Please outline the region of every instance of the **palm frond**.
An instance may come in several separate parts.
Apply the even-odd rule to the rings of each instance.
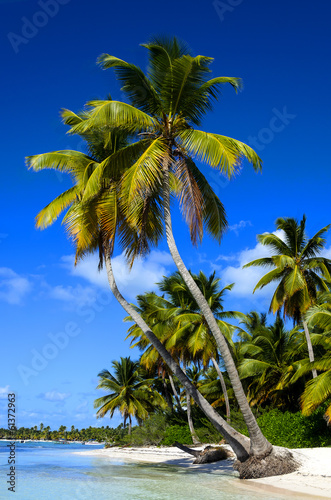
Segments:
[[[199,160],[205,162],[212,167],[218,169],[226,176],[230,178],[240,171],[241,165],[244,159],[248,160],[253,165],[254,169],[261,170],[261,161],[257,154],[248,146],[241,142],[231,138],[198,130],[189,129],[183,131],[178,134],[178,139],[186,151],[191,154]]]
[[[104,127],[120,127],[132,132],[137,132],[157,129],[158,124],[156,120],[144,112],[128,104],[119,101],[99,100],[87,102],[89,109],[89,118],[71,127],[70,132],[72,134],[79,133],[77,134],[86,133],[92,129]]]

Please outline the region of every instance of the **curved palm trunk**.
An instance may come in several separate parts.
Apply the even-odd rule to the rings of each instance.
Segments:
[[[192,416],[191,407],[191,398],[190,394],[186,391],[186,398],[187,414],[187,418],[190,431],[192,439],[193,444],[200,444],[200,442],[195,430],[194,427]],[[183,366],[183,371],[186,376],[186,368],[184,364]]]
[[[180,398],[175,387],[175,385],[173,379],[173,378],[169,372],[169,379],[174,396],[176,400],[178,406],[181,411],[182,409],[180,401]]]
[[[128,417],[129,421],[128,434],[129,435],[131,435],[132,423],[131,415],[129,413]]]
[[[241,461],[245,461],[250,455],[250,439],[238,432],[229,425],[214,409],[200,393],[189,380],[164,346],[151,330],[132,305],[127,302],[117,288],[112,269],[110,255],[106,253],[105,258],[105,262],[109,284],[112,291],[115,297],[127,313],[131,316],[133,320],[141,329],[149,341],[154,346],[169,368],[176,376],[185,389],[191,396],[214,426],[224,437],[228,441],[237,457]]]
[[[170,207],[170,195],[168,166],[164,164],[163,191],[164,215],[167,241],[169,250],[178,270],[199,307],[208,324],[209,328],[215,339],[219,350],[222,357],[236,397],[239,406],[243,415],[251,440],[251,447],[250,454],[256,456],[267,456],[272,450],[272,446],[262,433],[251,410],[245,394],[234,362],[225,339],[221,332],[205,298],[196,284],[185,265],[178,251],[173,234]]]
[[[167,385],[164,377],[162,377],[162,382],[164,390],[165,396],[165,397],[167,404],[171,411],[173,411],[173,402],[170,394],[169,393]]]
[[[230,407],[228,395],[226,386],[223,375],[219,367],[219,366],[214,357],[211,357],[211,360],[215,368],[217,373],[220,380],[221,385],[225,401],[226,411],[226,418],[228,423],[230,423]]]
[[[313,348],[307,323],[305,320],[302,320],[303,325],[306,339],[309,357],[310,362],[313,363],[315,359],[314,360],[314,355]],[[312,374],[313,378],[316,378],[317,377],[317,373],[316,369],[312,369]]]

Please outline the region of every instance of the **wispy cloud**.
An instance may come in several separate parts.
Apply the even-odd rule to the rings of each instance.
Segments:
[[[4,301],[12,305],[21,304],[23,300],[28,293],[32,288],[32,284],[30,280],[23,276],[18,274],[9,268],[0,268],[0,300]]]
[[[0,387],[0,399],[7,399],[7,397],[10,391],[9,392],[9,388],[10,386],[8,385],[4,387]]]
[[[47,401],[56,402],[61,402],[67,399],[71,396],[71,393],[61,393],[55,390],[44,393],[43,393],[38,396],[39,398]]]
[[[252,248],[247,248],[243,250],[235,255],[231,255],[227,260],[227,256],[221,255],[215,260],[217,262],[230,260],[234,262],[233,265],[221,266],[223,265],[215,264],[218,269],[224,284],[235,283],[235,285],[231,293],[232,297],[248,298],[251,297],[253,299],[252,293],[254,288],[263,275],[267,272],[266,268],[252,266],[248,268],[243,269],[244,265],[254,260],[271,256],[272,254],[267,246],[258,243]],[[266,286],[260,290],[257,290],[254,295],[255,299],[269,299],[270,301],[275,286],[272,284]],[[282,231],[276,231],[273,233],[282,239],[283,235]]]
[[[96,299],[97,292],[95,287],[85,286],[87,287],[81,286],[83,285],[71,286],[58,285],[53,287],[49,286],[47,294],[49,298],[61,301],[65,304],[67,308],[74,308],[86,305],[91,305]]]
[[[247,221],[241,220],[240,222],[233,225],[230,225],[228,228],[229,231],[233,231],[238,237],[239,234],[239,230],[240,230],[248,226],[252,226],[252,225],[251,221]]]

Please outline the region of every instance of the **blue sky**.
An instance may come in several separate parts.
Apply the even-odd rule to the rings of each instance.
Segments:
[[[66,136],[59,114],[62,107],[77,111],[90,99],[106,97],[108,93],[121,100],[122,94],[112,72],[100,70],[94,62],[101,53],[106,52],[146,68],[146,51],[138,45],[154,34],[176,35],[188,43],[194,53],[214,57],[213,75],[236,76],[243,78],[244,90],[236,95],[230,87],[224,89],[222,98],[202,124],[204,129],[234,137],[252,145],[263,159],[263,173],[258,175],[246,164],[239,177],[230,182],[204,167],[203,171],[226,207],[230,226],[220,246],[206,237],[199,249],[193,249],[179,212],[174,210],[174,229],[180,252],[191,271],[211,273],[215,268],[224,285],[237,282],[226,302],[226,307],[243,311],[267,309],[270,289],[253,295],[251,291],[259,276],[257,270],[242,271],[240,266],[266,252],[256,243],[256,234],[275,230],[274,221],[279,216],[301,217],[306,212],[309,236],[331,221],[328,191],[330,180],[329,156],[330,48],[329,22],[331,7],[327,2],[272,0],[168,1],[165,7],[150,0],[120,2],[65,0],[5,0],[0,2],[2,86],[2,140],[0,253],[0,300],[2,357],[0,371],[0,426],[5,426],[6,395],[9,390],[17,393],[18,425],[78,426],[107,425],[110,420],[96,421],[93,406],[98,373],[121,356],[138,356],[124,340],[128,324],[122,323],[125,313],[110,295],[105,276],[97,273],[95,257],[90,258],[73,268],[73,249],[59,222],[42,233],[34,228],[34,218],[38,211],[71,184],[68,179],[53,172],[31,173],[24,165],[24,156],[60,149],[81,149],[82,145],[77,138]],[[114,261],[115,272],[124,294],[132,301],[137,293],[152,289],[157,280],[175,270],[164,243],[143,262],[138,262],[129,275],[122,256],[117,251]],[[331,258],[331,236],[324,254]],[[120,418],[117,414],[110,425],[118,425]]]

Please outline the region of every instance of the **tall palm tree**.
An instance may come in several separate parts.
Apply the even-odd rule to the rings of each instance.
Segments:
[[[90,111],[88,120],[73,126],[72,133],[89,131],[101,126],[105,128],[111,126],[120,127],[138,133],[139,139],[121,153],[121,159],[127,158],[127,164],[132,164],[122,179],[122,201],[126,215],[132,226],[139,230],[143,229],[144,222],[136,212],[136,199],[144,200],[147,193],[158,198],[158,207],[163,207],[166,238],[170,252],[178,269],[198,304],[216,341],[224,362],[251,437],[252,454],[261,456],[271,452],[272,448],[261,432],[247,402],[231,353],[205,298],[190,275],[178,251],[172,229],[170,206],[171,194],[177,194],[185,218],[189,226],[191,238],[194,244],[202,240],[204,228],[219,241],[226,225],[226,220],[223,206],[196,165],[194,160],[201,160],[230,178],[237,172],[243,160],[248,160],[258,171],[261,167],[261,160],[249,146],[237,140],[217,134],[204,132],[193,127],[199,126],[202,117],[212,106],[212,101],[217,98],[221,85],[229,82],[237,91],[241,85],[239,78],[219,77],[208,80],[212,58],[203,56],[191,56],[186,46],[175,40],[156,39],[143,46],[148,49],[150,65],[146,76],[139,67],[104,53],[98,60],[103,68],[115,68],[118,78],[123,84],[122,90],[126,95],[131,104],[115,101],[92,101],[88,103]],[[100,167],[97,176],[102,179],[104,167]]]
[[[146,419],[151,412],[155,411],[156,406],[164,409],[166,405],[164,400],[161,395],[150,387],[154,379],[143,379],[139,371],[140,367],[139,362],[134,362],[129,357],[123,358],[121,357],[120,361],[113,361],[112,365],[114,372],[113,376],[107,369],[103,370],[98,374],[99,382],[97,389],[103,389],[111,392],[105,396],[96,399],[94,403],[94,408],[99,408],[97,414],[98,418],[104,417],[108,412],[113,418],[115,410],[119,410],[124,420],[124,428],[128,419],[129,422],[128,433],[131,434],[132,416],[142,420]]]
[[[68,150],[35,155],[27,158],[27,165],[35,171],[52,168],[69,174],[73,178],[74,186],[57,197],[36,216],[36,226],[42,230],[53,223],[64,210],[67,210],[63,220],[67,233],[74,243],[76,252],[76,262],[87,254],[99,249],[100,267],[105,263],[109,285],[116,299],[144,333],[146,337],[162,357],[169,368],[193,398],[215,427],[231,444],[239,460],[246,460],[250,453],[250,440],[229,426],[192,384],[168,351],[136,309],[125,299],[118,289],[113,273],[111,259],[116,237],[118,238],[131,262],[138,255],[142,255],[148,251],[149,245],[155,244],[162,233],[162,227],[159,220],[157,203],[152,193],[146,195],[142,203],[137,201],[141,211],[141,217],[144,221],[143,228],[136,230],[127,224],[119,199],[119,182],[126,165],[121,159],[121,152],[124,148],[123,144],[128,138],[128,132],[124,133],[122,129],[111,129],[107,128],[79,133],[87,143],[89,154]],[[64,109],[63,117],[66,124],[73,126],[89,118],[87,113],[76,114]],[[103,190],[97,196],[91,195],[92,188],[98,178],[100,164],[107,172],[108,178],[103,180]]]
[[[310,362],[314,363],[314,354],[307,323],[304,317],[305,312],[315,303],[318,291],[329,291],[328,284],[331,280],[331,260],[320,256],[326,242],[324,236],[331,226],[326,226],[319,230],[312,238],[308,239],[305,232],[306,219],[304,215],[300,223],[295,218],[277,218],[276,223],[277,230],[283,231],[284,238],[272,233],[259,234],[257,238],[262,245],[269,247],[271,251],[275,252],[274,256],[257,259],[247,264],[243,267],[258,266],[275,268],[262,277],[256,285],[253,292],[273,282],[278,282],[277,286],[271,301],[270,310],[275,313],[283,309],[284,317],[292,318],[295,324],[302,322],[305,333]],[[314,378],[318,375],[314,367],[312,373]]]

